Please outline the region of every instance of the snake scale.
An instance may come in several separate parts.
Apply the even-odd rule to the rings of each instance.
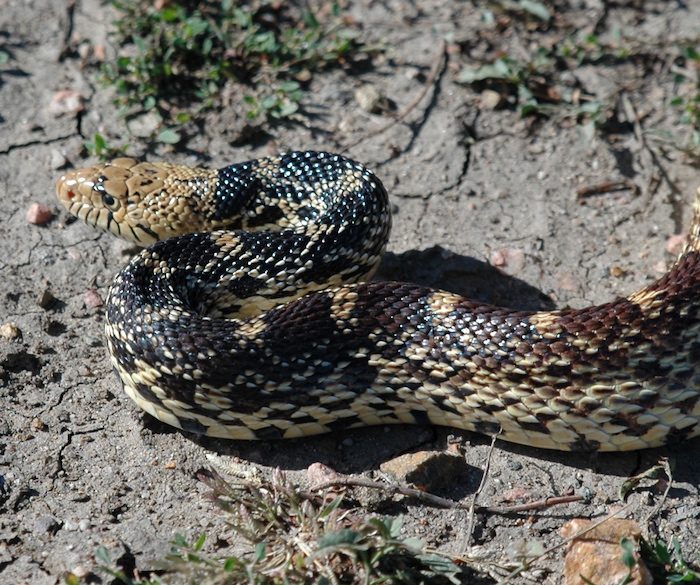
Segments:
[[[272,439],[298,437],[360,426],[399,423],[444,425],[489,434],[500,432],[501,439],[542,448],[591,451],[620,451],[652,447],[700,435],[700,204],[696,200],[694,220],[683,253],[663,277],[632,295],[597,306],[548,312],[515,312],[407,282],[369,282],[387,243],[391,221],[387,193],[378,179],[365,167],[341,156],[319,152],[294,152],[211,170],[121,158],[105,165],[69,172],[59,179],[56,192],[68,211],[90,224],[147,247],[115,277],[107,298],[106,334],[112,363],[128,395],[144,410],[166,423],[190,432],[234,439]]]

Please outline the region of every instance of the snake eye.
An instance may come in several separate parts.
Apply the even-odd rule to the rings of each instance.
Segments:
[[[115,210],[119,208],[119,203],[114,197],[107,193],[102,192],[102,201],[105,206],[111,210]]]

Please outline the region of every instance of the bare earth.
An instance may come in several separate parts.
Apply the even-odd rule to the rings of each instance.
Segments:
[[[130,142],[130,154],[216,167],[289,149],[338,150],[391,121],[389,116],[361,111],[353,95],[362,84],[372,84],[402,109],[421,92],[441,55],[440,39],[447,38],[447,60],[420,103],[402,122],[348,150],[349,156],[370,166],[384,182],[394,202],[394,229],[380,277],[422,282],[494,303],[523,308],[577,307],[626,294],[658,277],[673,258],[666,249],[667,239],[685,229],[700,175],[681,152],[646,142],[640,130],[688,131],[670,103],[676,89],[670,62],[612,61],[578,67],[574,77],[585,93],[606,104],[611,124],[588,136],[572,120],[523,120],[515,108],[488,109],[477,91],[454,82],[463,65],[477,66],[470,56],[504,51],[523,54],[518,35],[496,33],[484,41],[479,9],[470,2],[357,0],[348,7],[369,40],[387,48],[370,71],[353,76],[337,71],[317,75],[303,105],[312,115],[306,123],[274,128],[272,138],[239,144],[240,113],[234,104],[208,116],[203,132],[187,141],[187,150],[171,153],[124,135],[107,90],[96,84],[93,68],[82,68],[79,56],[62,57],[68,23],[66,1],[0,0],[0,46],[12,56],[0,69],[0,324],[16,323],[22,336],[0,340],[0,577],[2,583],[58,584],[64,572],[93,569],[95,549],[102,544],[125,562],[147,570],[176,534],[227,536],[220,514],[204,498],[194,474],[199,468],[287,469],[293,482],[306,484],[305,468],[319,461],[341,472],[375,475],[381,462],[410,451],[444,448],[451,433],[464,441],[471,474],[442,496],[469,499],[480,483],[490,438],[441,428],[376,428],[283,443],[247,444],[199,439],[173,430],[141,413],[123,394],[112,373],[103,343],[103,309],[90,307],[91,288],[103,297],[114,275],[135,250],[76,221],[55,206],[54,183],[62,165],[85,166],[81,145],[98,130],[115,142]],[[601,518],[621,505],[618,492],[623,481],[667,456],[676,460],[675,478],[667,500],[648,523],[644,520],[661,501],[658,489],[632,493],[630,516],[666,539],[678,536],[688,556],[700,549],[700,440],[640,453],[603,455],[563,454],[497,443],[479,503],[497,505],[508,491],[517,502],[573,493],[591,496],[589,500],[526,515],[478,515],[472,540],[494,559],[514,558],[524,542],[539,541],[546,547],[560,542],[559,528],[573,517]],[[580,28],[599,24],[598,36],[608,40],[618,33],[646,44],[648,52],[697,38],[700,2],[612,2],[606,14],[598,0],[569,1],[566,18]],[[405,530],[440,548],[461,550],[469,515],[465,510],[442,510],[406,500],[381,510],[405,514]],[[113,14],[97,0],[77,0],[72,44],[109,45],[106,33]],[[57,92],[68,88],[86,97],[85,113],[59,115],[49,108]],[[29,225],[24,214],[34,201],[55,207],[57,216],[44,227]],[[630,188],[580,199],[576,191],[583,187],[624,179]],[[563,556],[561,549],[537,564],[549,570],[546,583],[559,583]]]

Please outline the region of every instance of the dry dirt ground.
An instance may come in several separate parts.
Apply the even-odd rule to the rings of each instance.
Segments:
[[[276,466],[289,471],[291,480],[304,485],[306,466],[319,461],[345,473],[375,474],[381,462],[410,451],[444,448],[451,433],[463,440],[471,474],[442,495],[469,499],[480,483],[490,438],[441,428],[375,428],[298,441],[250,444],[204,440],[173,430],[144,415],[122,394],[105,355],[102,310],[85,302],[91,288],[104,297],[109,283],[135,250],[74,221],[55,206],[54,183],[62,166],[85,166],[82,144],[98,130],[113,140],[130,142],[130,154],[217,166],[292,148],[337,150],[391,121],[388,115],[370,114],[357,107],[353,92],[364,83],[373,85],[402,109],[429,84],[425,97],[401,123],[352,147],[347,154],[373,168],[386,185],[393,202],[394,228],[380,277],[422,282],[514,308],[581,306],[628,293],[658,277],[672,260],[666,240],[686,227],[700,174],[683,153],[646,140],[648,130],[686,131],[670,102],[676,90],[672,63],[661,48],[697,42],[700,1],[668,2],[575,0],[556,3],[575,28],[595,27],[600,39],[628,38],[646,48],[643,57],[583,64],[564,80],[605,105],[606,126],[589,134],[569,118],[522,119],[514,107],[490,108],[479,91],[455,82],[461,68],[500,50],[516,56],[530,50],[518,33],[517,13],[503,31],[484,37],[483,11],[495,2],[359,1],[348,4],[367,39],[386,48],[371,69],[353,76],[339,71],[316,76],[304,101],[308,122],[274,128],[269,137],[250,142],[236,140],[237,104],[210,115],[202,134],[190,138],[185,149],[172,153],[123,134],[107,89],[100,87],[75,53],[64,51],[67,37],[93,46],[107,44],[110,8],[95,0],[77,0],[69,31],[67,1],[0,0],[0,45],[11,57],[0,69],[0,324],[16,323],[22,336],[0,340],[0,581],[7,583],[57,584],[65,571],[94,568],[94,550],[102,544],[142,570],[164,552],[175,534],[227,536],[219,513],[205,500],[194,474],[201,467],[253,466],[265,473]],[[560,527],[572,517],[601,518],[622,504],[617,493],[623,481],[668,456],[676,462],[673,486],[662,506],[658,490],[632,493],[629,515],[667,539],[677,535],[688,556],[700,549],[700,440],[646,452],[597,456],[555,453],[497,442],[479,503],[500,504],[506,491],[518,502],[575,492],[591,500],[522,515],[478,514],[472,540],[496,559],[515,557],[524,542],[558,543]],[[441,510],[407,499],[388,510],[405,514],[405,530],[438,547],[460,549],[465,539],[467,511]],[[75,90],[87,97],[83,115],[58,115],[49,107],[57,91]],[[24,213],[36,201],[56,207],[56,218],[43,227],[28,224]],[[627,189],[580,198],[578,189],[608,181],[626,181]],[[559,582],[563,556],[561,549],[537,564],[547,570],[546,583]],[[447,63],[428,79],[441,54],[440,39],[447,39]]]

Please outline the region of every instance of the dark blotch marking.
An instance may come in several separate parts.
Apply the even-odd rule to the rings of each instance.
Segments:
[[[350,416],[336,419],[330,422],[324,424],[333,431],[340,431],[344,430],[348,428],[352,425],[360,422],[359,416]]]
[[[262,182],[259,177],[251,173],[251,163],[238,163],[219,169],[217,189],[214,197],[215,207],[214,213],[210,215],[210,219],[217,220],[232,219],[240,215],[248,207],[250,202],[262,188]]]
[[[427,413],[425,411],[414,409],[409,411],[412,416],[417,424],[424,425],[428,425],[432,424]]]
[[[491,436],[499,434],[502,430],[500,424],[495,422],[487,421],[477,421],[473,423],[475,432]]]
[[[144,384],[140,383],[135,383],[134,385],[137,392],[148,402],[155,404],[161,404],[160,399],[151,391],[150,387]]]
[[[181,427],[184,431],[199,435],[205,435],[208,427],[202,424],[195,420],[190,419],[182,418],[176,415],[179,423]]]
[[[254,433],[257,438],[261,440],[278,440],[283,438],[283,430],[273,426],[269,426],[264,428],[254,430]]]
[[[533,422],[535,421],[527,421],[519,420],[518,423],[524,430],[529,431],[535,432],[543,434],[550,434],[545,423],[541,421]]]
[[[283,210],[277,206],[266,206],[261,212],[247,219],[247,227],[258,227],[266,225],[276,224],[285,215]]]
[[[568,445],[570,450],[575,452],[592,453],[597,451],[600,449],[601,443],[597,441],[589,440],[581,437]]]

